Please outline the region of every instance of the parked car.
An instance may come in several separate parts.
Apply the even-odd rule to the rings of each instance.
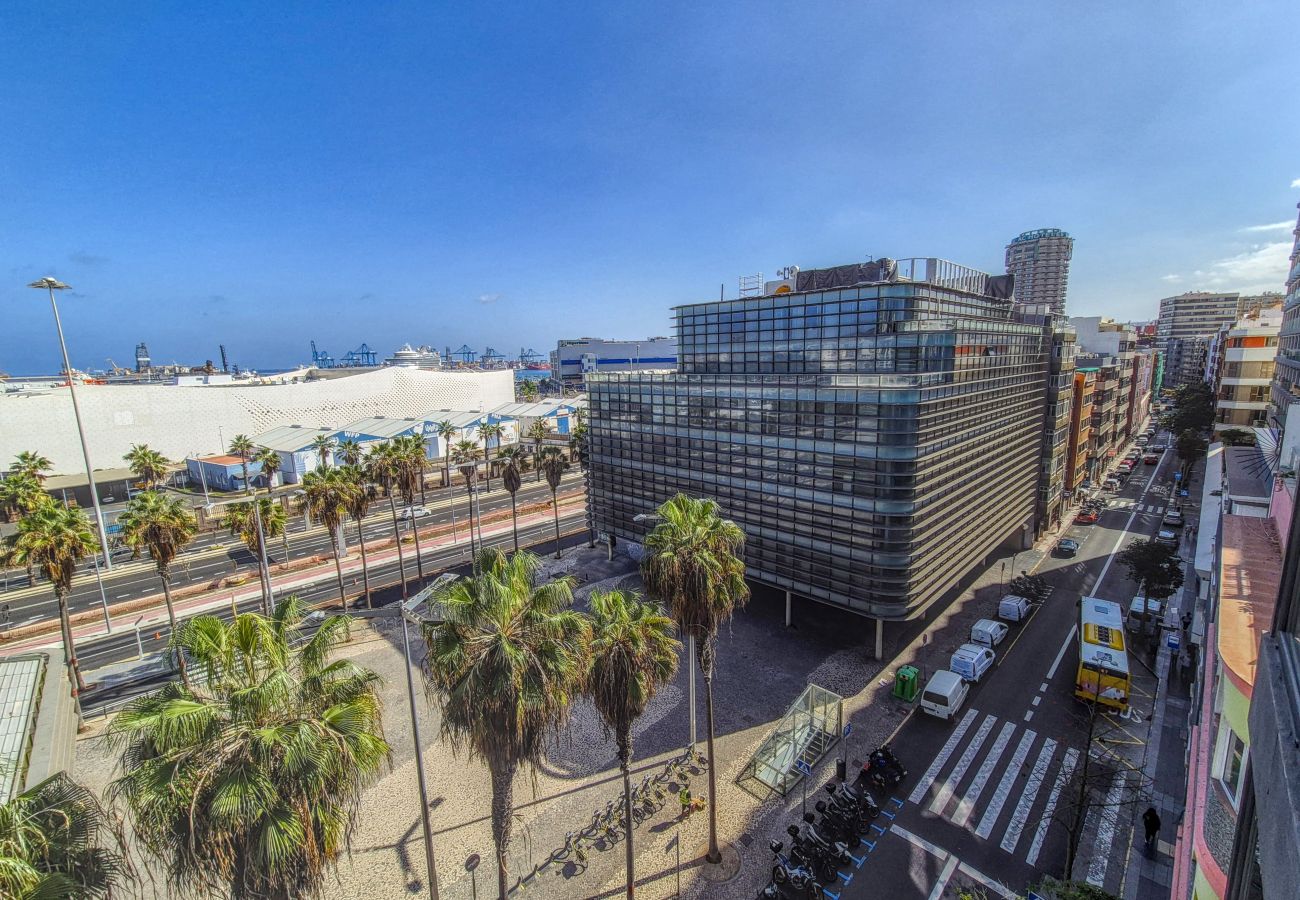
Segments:
[[[1096,524],[1099,520],[1099,515],[1095,510],[1089,509],[1082,509],[1076,516],[1075,523],[1087,525]]]
[[[945,720],[951,719],[960,709],[969,693],[969,685],[956,673],[946,670],[942,670],[935,673],[927,682],[921,696],[921,710]]]
[[[1080,544],[1074,540],[1069,538],[1065,538],[1057,542],[1055,549],[1057,555],[1061,557],[1070,558],[1074,557],[1080,549]]]
[[[991,668],[995,660],[995,652],[986,646],[973,643],[967,643],[961,645],[951,656],[949,669],[961,676],[963,680],[973,683],[978,682],[984,673]]]
[[[1182,527],[1184,524],[1184,518],[1182,512],[1177,509],[1168,510],[1162,519],[1162,525],[1174,527]]]
[[[1103,489],[1107,491],[1119,491],[1122,486],[1119,480],[1113,477],[1109,477],[1104,481]]]
[[[1027,618],[1031,607],[1030,601],[1026,598],[1016,595],[1006,595],[999,602],[998,617],[1004,621],[1019,622]]]
[[[1134,439],[1134,443],[1139,447],[1143,447],[1149,442],[1149,438],[1145,435],[1140,435]]]
[[[1148,453],[1142,458],[1145,465],[1156,465],[1159,461],[1159,455],[1155,453]]]
[[[429,516],[431,511],[421,506],[413,506],[401,510],[398,515],[399,518],[405,520]]]
[[[970,637],[971,643],[990,647],[994,647],[1001,643],[1010,630],[1005,623],[989,619],[980,619],[971,626]]]
[[[1156,543],[1177,547],[1179,540],[1176,532],[1166,529],[1162,529],[1157,534],[1155,538]]]

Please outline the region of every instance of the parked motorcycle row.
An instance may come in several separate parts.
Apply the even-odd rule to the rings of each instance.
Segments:
[[[1050,586],[1045,578],[1039,575],[1018,575],[1009,582],[1009,589],[1012,594],[1023,597],[1037,603],[1043,602],[1051,593]]]
[[[861,845],[880,809],[872,793],[888,794],[908,775],[907,770],[887,744],[871,752],[852,784],[832,782],[824,785],[825,797],[814,802],[815,813],[806,811],[800,824],[791,824],[786,830],[790,840],[788,851],[782,841],[773,840],[768,844],[773,856],[771,879],[758,896],[767,899],[785,897],[824,898],[827,886],[835,883],[840,869],[853,861],[852,852]]]

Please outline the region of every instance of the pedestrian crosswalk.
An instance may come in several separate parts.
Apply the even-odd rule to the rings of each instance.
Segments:
[[[1132,499],[1117,498],[1109,503],[1108,509],[1135,511],[1141,514],[1163,514],[1165,510],[1164,505],[1159,503],[1139,503]]]
[[[969,831],[1032,866],[1038,866],[1044,845],[1052,826],[1060,829],[1076,801],[1082,751],[1035,732],[1018,719],[1008,720],[968,708],[942,748],[914,786],[908,800],[927,809],[930,814]],[[1127,777],[1126,771],[1106,772],[1095,803],[1085,825],[1082,845],[1091,849],[1087,864],[1087,879],[1094,884],[1104,884],[1117,840],[1123,840],[1122,809]]]

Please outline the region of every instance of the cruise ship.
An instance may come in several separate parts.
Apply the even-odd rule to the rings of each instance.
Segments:
[[[442,359],[440,354],[428,345],[422,345],[417,348],[412,348],[408,342],[393,353],[393,355],[383,360],[382,365],[431,370],[437,370],[442,368]]]

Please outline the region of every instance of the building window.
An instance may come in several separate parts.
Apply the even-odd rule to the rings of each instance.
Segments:
[[[1219,736],[1216,769],[1218,780],[1227,794],[1234,809],[1238,808],[1246,751],[1246,745],[1227,723],[1226,719],[1221,719]]]

